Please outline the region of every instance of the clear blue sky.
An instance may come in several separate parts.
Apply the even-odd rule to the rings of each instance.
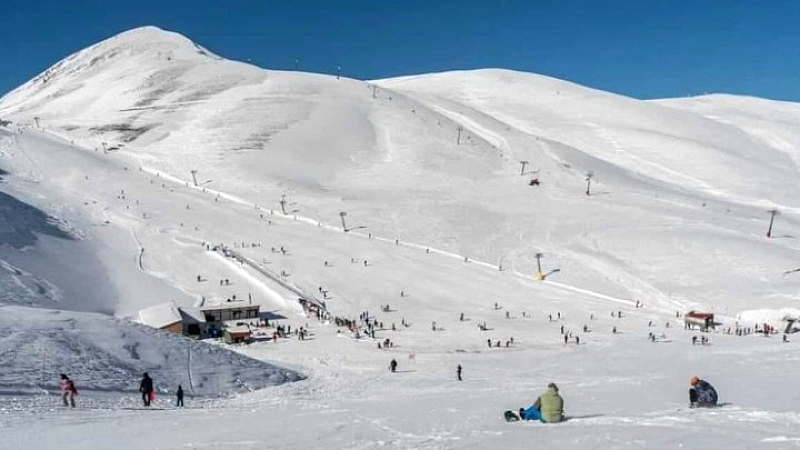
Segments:
[[[158,0],[34,1],[0,0],[0,93],[7,92],[69,54],[122,31],[142,25],[153,25],[180,33],[228,59],[248,60],[267,69],[293,69],[295,59],[299,59],[301,70],[331,73],[341,64],[343,73],[354,78],[369,79],[453,69],[500,67],[540,73],[640,98],[674,97],[718,91],[800,101],[800,1],[778,0],[745,1],[729,0],[530,0],[526,1],[482,0],[442,1],[428,0],[250,1]]]

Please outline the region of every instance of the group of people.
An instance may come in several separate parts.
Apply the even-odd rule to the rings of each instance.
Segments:
[[[554,383],[549,383],[545,392],[539,396],[533,404],[527,408],[520,408],[518,418],[524,420],[534,420],[549,423],[557,423],[564,420],[564,401],[559,392],[558,386]],[[689,400],[689,408],[709,408],[718,406],[718,394],[714,387],[708,382],[699,378],[698,376],[694,376],[690,379]],[[512,420],[518,420],[509,412],[512,416]]]
[[[63,373],[60,376],[59,386],[61,390],[63,405],[66,407],[70,407],[74,408],[76,406],[75,397],[78,393],[77,389],[72,379],[67,375]],[[147,372],[145,372],[140,382],[139,390],[144,406],[149,407],[155,398],[154,382]],[[184,391],[179,383],[176,393],[176,407],[184,407]]]

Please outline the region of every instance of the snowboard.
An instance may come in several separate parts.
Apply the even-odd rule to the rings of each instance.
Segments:
[[[520,421],[521,419],[518,414],[510,410],[508,410],[504,412],[504,417],[507,422],[513,422]]]

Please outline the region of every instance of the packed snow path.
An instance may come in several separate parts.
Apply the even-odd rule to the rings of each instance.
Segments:
[[[161,395],[151,411],[142,410],[133,396],[106,400],[80,397],[77,410],[61,409],[58,397],[3,399],[0,403],[0,428],[9,447],[77,449],[102,447],[113,441],[120,450],[151,448],[168,449],[225,447],[251,450],[279,447],[466,449],[491,446],[516,447],[530,443],[533,435],[540,446],[565,445],[575,449],[616,448],[792,448],[799,440],[800,413],[796,411],[795,381],[780,376],[786,366],[786,348],[760,338],[719,337],[715,347],[687,348],[685,343],[661,344],[623,340],[608,346],[545,351],[429,354],[420,349],[413,361],[403,357],[403,350],[382,353],[363,347],[344,353],[333,352],[341,340],[334,339],[323,345],[306,347],[308,365],[314,375],[308,380],[214,402],[187,399],[187,409],[175,409],[170,396]],[[561,424],[505,423],[501,412],[530,404],[549,381],[558,381],[570,420]],[[687,409],[688,374],[699,373],[715,384],[726,406],[716,410]],[[291,359],[298,347],[261,345],[248,348],[248,353]],[[391,356],[400,360],[399,372],[391,374],[383,365]],[[753,371],[742,355],[757,355],[761,370]],[[455,381],[455,362],[464,366],[464,382]],[[37,432],[44,423],[48,432]],[[77,432],[82,439],[71,439]]]

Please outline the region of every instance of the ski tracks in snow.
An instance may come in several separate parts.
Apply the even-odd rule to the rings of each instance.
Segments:
[[[169,182],[193,189],[199,192],[220,197],[245,207],[259,211],[268,211],[271,217],[312,226],[357,237],[425,251],[429,253],[447,257],[497,272],[500,272],[500,268],[497,264],[468,258],[467,256],[416,243],[366,234],[350,230],[345,231],[339,226],[328,224],[314,218],[293,214],[286,214],[270,209],[262,209],[259,205],[246,200],[240,197],[216,190],[194,185],[184,180],[153,168],[142,166],[141,171]],[[552,281],[541,280],[543,285],[553,288],[572,292],[611,302],[628,305],[635,305],[635,300],[614,297],[598,292]],[[513,274],[519,278],[528,281],[541,281],[514,270]]]

